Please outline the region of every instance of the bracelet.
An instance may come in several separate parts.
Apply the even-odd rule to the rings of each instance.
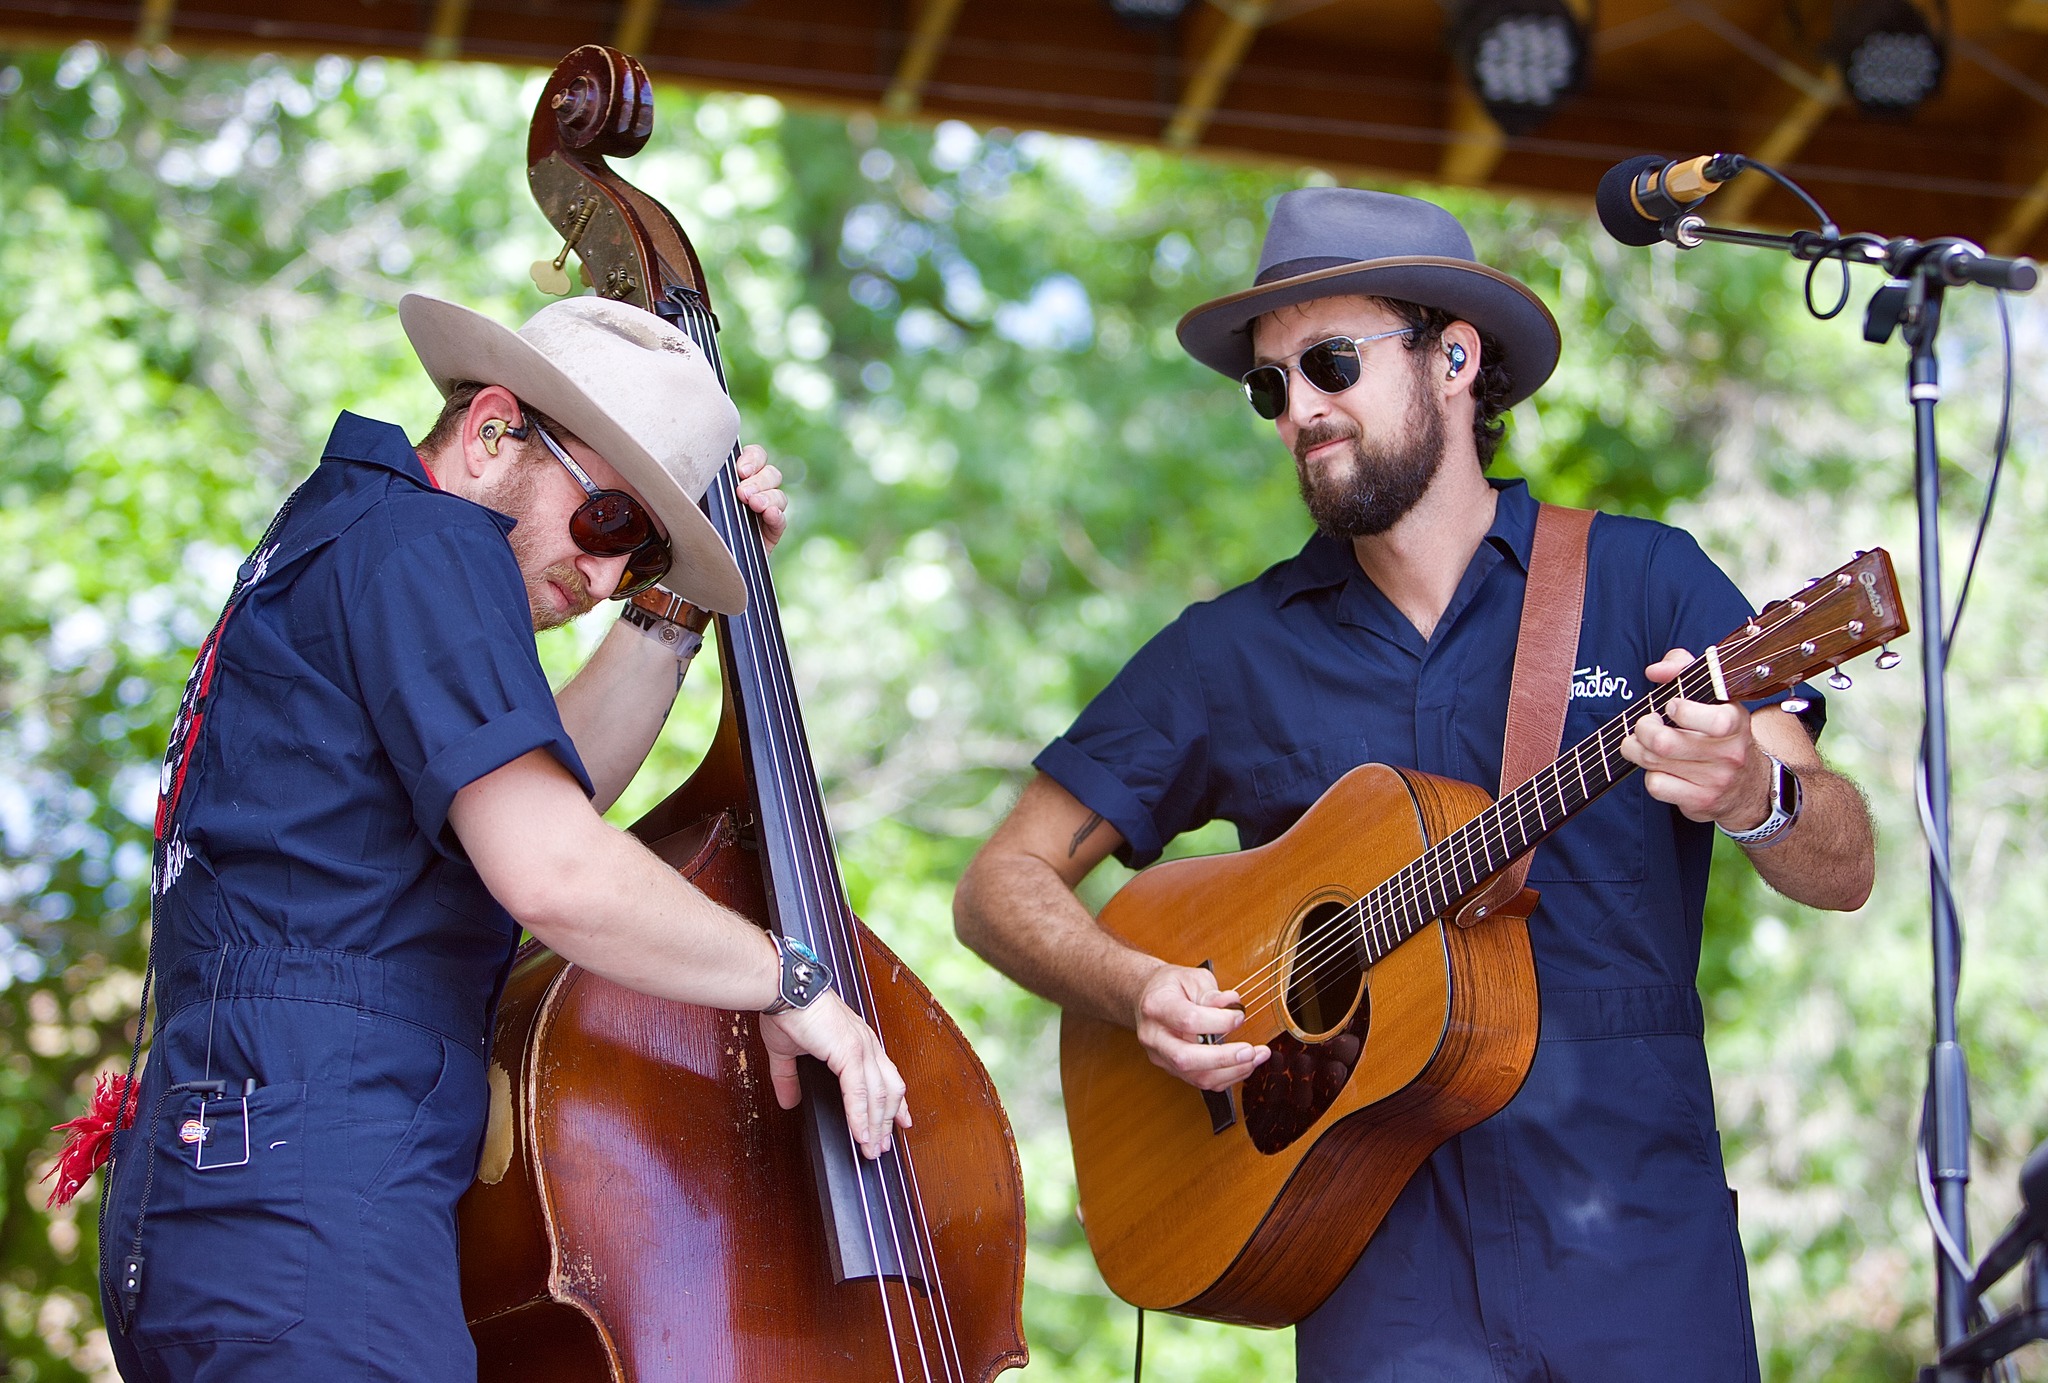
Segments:
[[[639,594],[622,605],[621,618],[664,646],[681,662],[688,662],[701,649],[704,631],[710,623],[711,613],[662,588],[656,587]]]

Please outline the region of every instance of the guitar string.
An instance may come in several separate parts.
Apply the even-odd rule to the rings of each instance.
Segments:
[[[794,790],[794,783],[778,781],[775,787],[787,820],[791,819],[789,797],[809,829],[798,834],[804,858],[792,860],[798,873],[811,872],[810,898],[823,903],[829,925],[820,929],[841,974],[848,976],[885,1052],[872,986],[848,910],[843,911],[844,894],[829,847],[829,826],[822,818],[822,801],[814,794]],[[965,1377],[944,1283],[915,1171],[907,1130],[893,1137],[901,1175],[893,1198],[902,1202],[915,1256],[934,1303],[931,1327],[945,1373]],[[890,1317],[886,1281],[866,1192],[870,1172],[879,1188],[888,1239],[899,1266],[907,1262],[892,1201],[886,1158],[871,1162],[861,1155],[849,1127],[847,1143],[862,1193],[862,1211],[883,1299],[885,1321]],[[789,677],[792,670],[786,657],[761,659],[757,672],[774,681],[772,711],[778,714],[785,758],[799,762],[816,778]],[[755,589],[768,597],[755,606],[765,620],[780,625],[764,548],[758,541],[739,544]],[[697,330],[690,333],[704,347],[723,388],[727,382],[708,311],[698,299],[687,304]],[[903,1290],[924,1376],[930,1378],[931,1364],[915,1295],[905,1278]],[[735,521],[745,520],[737,494],[737,446],[725,472]]]
[[[1368,944],[1367,965],[1375,963],[1411,934],[1447,911],[1505,863],[1475,873],[1474,881],[1439,906],[1429,894],[1419,891],[1412,880],[1402,897],[1401,878],[1440,850],[1463,852],[1470,861],[1469,837],[1476,830],[1482,842],[1488,817],[1498,815],[1490,808],[1442,839],[1400,873],[1384,881],[1334,921],[1369,922],[1361,931]],[[1526,782],[1494,806],[1514,805],[1518,826],[1526,830],[1523,798],[1536,807],[1539,825],[1545,834],[1549,829],[1542,807],[1543,778],[1553,778],[1560,809],[1558,824],[1592,799],[1584,796],[1575,804],[1570,801],[1558,771],[1568,760],[1583,782],[1583,755],[1590,746],[1601,752],[1603,773],[1611,774],[1602,791],[1625,778],[1636,766],[1614,769],[1608,763],[1608,740],[1625,738],[1628,721],[1646,704],[1659,710],[1683,689],[1706,694],[1692,699],[1712,700],[1711,672],[1703,655],[1681,671],[1679,678],[1647,695],[1567,752],[1558,762]],[[1801,610],[1793,610],[1787,601],[1785,612],[1769,625],[1748,625],[1726,647],[1723,668],[1771,664],[1795,651],[1790,647],[1759,656],[1751,651],[1755,645],[1782,631],[1785,624],[1809,615],[1847,589],[1837,585]],[[1254,975],[1261,976],[1294,958],[1293,970],[1298,972],[1305,961],[1312,969],[1352,942],[1349,929],[1332,927],[1326,934],[1329,941],[1296,957],[1289,951],[1284,951]],[[1283,986],[1258,987],[1252,997],[1240,990],[1247,1016],[1272,1002]],[[1370,944],[1385,923],[1392,923],[1391,934],[1377,955],[1370,954]],[[1830,663],[1821,660],[1802,670],[1802,676]],[[1819,637],[1848,632],[1846,625],[1839,625]],[[1395,885],[1390,894],[1407,906],[1389,906],[1389,885]],[[1751,626],[1757,628],[1755,636],[1746,633]],[[1375,907],[1374,894],[1383,895]],[[1529,849],[1541,840],[1529,841]],[[1694,673],[1705,672],[1704,680]],[[1491,865],[1490,848],[1486,857]]]
[[[748,543],[744,504],[738,499],[738,444],[720,472],[727,486],[720,498],[730,509],[733,556],[743,567],[752,599],[751,608],[763,633],[756,643],[771,653],[772,631],[777,633],[772,582],[766,570],[764,546],[757,539]],[[903,1260],[885,1174],[876,1169],[887,1226],[885,1235],[878,1237],[868,1197],[868,1169],[849,1125],[847,1132],[848,1153],[855,1171],[864,1231],[876,1270],[876,1284],[897,1379],[905,1377],[880,1249],[882,1238],[891,1238],[899,1265]],[[785,763],[803,748],[801,738],[790,734],[787,686],[780,685],[774,656],[760,658],[754,670],[768,695],[764,713],[783,722],[778,726],[763,726],[772,733],[779,728],[782,750],[776,761]],[[837,916],[816,916],[816,907],[807,907],[819,925],[813,931],[834,959],[836,972],[854,980],[857,987],[865,978],[858,955],[836,933]],[[721,387],[730,393],[715,336],[715,327],[700,300],[685,299],[683,309],[694,330],[688,332],[703,348]],[[822,873],[807,852],[816,848],[808,832],[791,832],[800,847],[791,852],[791,864],[800,898],[822,900]],[[794,822],[804,813],[793,785],[783,774],[770,774],[777,805],[785,822]],[[910,1316],[924,1378],[931,1378],[922,1322],[916,1319],[914,1296],[906,1290],[906,1314]]]
[[[1673,681],[1654,689],[1478,816],[1457,828],[1331,921],[1361,924],[1369,967],[1527,850],[1509,850],[1501,806],[1512,805],[1526,848],[1533,848],[1551,828],[1541,806],[1544,780],[1552,779],[1560,810],[1558,823],[1593,799],[1585,795],[1572,804],[1558,771],[1569,760],[1583,787],[1583,755],[1589,746],[1599,750],[1607,780],[1602,791],[1626,778],[1636,765],[1614,770],[1607,762],[1610,735],[1617,748],[1636,712],[1646,705],[1659,711],[1678,695],[1713,702],[1711,669],[1704,655],[1688,664]],[[1330,926],[1323,941],[1303,952],[1299,941],[1248,977],[1238,991],[1246,1017],[1272,1004],[1286,988],[1285,980],[1270,974],[1284,965],[1292,975],[1307,966],[1311,971],[1352,944],[1351,927]],[[1843,595],[1847,588],[1837,585],[1800,610],[1788,603],[1770,625],[1747,625],[1723,650],[1723,668],[1775,663],[1796,650],[1791,647],[1758,656],[1753,647]],[[1424,887],[1432,875],[1440,889],[1443,861],[1432,857],[1462,853],[1469,865],[1474,831],[1482,844],[1489,817],[1503,820],[1502,839],[1506,861],[1475,873],[1462,889],[1440,890],[1441,904]],[[1536,809],[1540,833],[1533,840],[1527,832],[1524,800]],[[1377,955],[1371,954],[1371,941],[1387,928],[1387,938]],[[1848,632],[1845,623],[1823,633],[1822,637]],[[1800,676],[1830,665],[1824,661],[1811,664]]]
[[[1382,923],[1393,922],[1397,933],[1382,949],[1379,956],[1369,957],[1368,964],[1376,962],[1408,935],[1443,912],[1485,878],[1507,865],[1493,865],[1475,877],[1474,882],[1448,898],[1440,907],[1435,907],[1428,895],[1420,890],[1419,880],[1430,872],[1426,866],[1420,875],[1402,878],[1418,865],[1427,866],[1429,855],[1446,846],[1470,859],[1469,838],[1475,829],[1482,843],[1489,818],[1502,821],[1503,852],[1509,854],[1508,864],[1519,851],[1511,852],[1505,835],[1504,814],[1490,808],[1439,842],[1398,874],[1384,881],[1353,907],[1360,914],[1352,921],[1372,920],[1363,933],[1368,940],[1377,935]],[[1543,778],[1551,776],[1569,759],[1583,783],[1583,755],[1588,746],[1599,749],[1602,757],[1602,772],[1610,775],[1606,786],[1611,786],[1627,775],[1628,769],[1616,770],[1608,764],[1608,739],[1625,738],[1627,723],[1639,708],[1647,704],[1658,710],[1681,691],[1690,677],[1693,689],[1707,694],[1703,699],[1712,700],[1711,678],[1704,685],[1695,674],[1707,665],[1703,656],[1686,666],[1674,682],[1652,692],[1623,710],[1619,715],[1560,757],[1558,763],[1531,778],[1494,806],[1514,806],[1518,827],[1526,833],[1525,800],[1536,808],[1539,830],[1548,831],[1547,821],[1542,808]],[[1764,655],[1760,660],[1748,650],[1768,636],[1782,631],[1785,624],[1804,616],[1838,597],[1844,588],[1837,585],[1803,609],[1791,609],[1791,602],[1786,602],[1784,613],[1768,626],[1751,624],[1729,641],[1723,667],[1745,666],[1758,661],[1769,662],[1785,655],[1789,650]],[[1576,806],[1570,802],[1559,779],[1555,791],[1560,807],[1560,826],[1564,817],[1592,798],[1584,796]],[[1257,982],[1266,972],[1290,960],[1290,953],[1284,950],[1275,960],[1247,979],[1247,983]],[[1349,932],[1332,928],[1333,946],[1349,945]],[[1262,1003],[1271,999],[1270,991],[1257,991]],[[1367,906],[1374,902],[1374,894],[1381,895],[1379,907]],[[1838,626],[1827,634],[1846,632],[1845,626]],[[1418,920],[1410,920],[1414,913],[1424,913]],[[1747,632],[1749,627],[1758,629],[1754,636]],[[1408,930],[1401,930],[1401,922],[1408,922]],[[1390,907],[1396,901],[1407,906]],[[1814,664],[1813,668],[1828,665],[1823,662]],[[1491,863],[1491,854],[1488,846],[1487,860]]]
[[[1413,932],[1401,930],[1410,919],[1415,930],[1448,909],[1454,897],[1438,905],[1432,902],[1426,881],[1441,852],[1464,833],[1463,827],[1432,844],[1418,857],[1373,888],[1333,919],[1331,923],[1372,921],[1367,936],[1386,926],[1389,938],[1379,956],[1370,957],[1369,964],[1381,958]],[[1285,950],[1247,977],[1238,991],[1247,1015],[1267,1005],[1284,987],[1274,973],[1291,962],[1297,971],[1305,963],[1312,967],[1351,944],[1351,928],[1332,925],[1325,934],[1326,941],[1305,951],[1299,945]],[[1502,802],[1515,806],[1518,825],[1524,821],[1522,804],[1526,800],[1535,806],[1538,823],[1545,821],[1538,793],[1540,773],[1512,791]],[[1658,695],[1653,691],[1599,729],[1592,738],[1600,738],[1618,726],[1625,728],[1629,715]],[[1677,681],[1657,690],[1677,687]],[[1665,702],[1677,693],[1667,691]]]
[[[1659,709],[1677,694],[1703,693],[1693,699],[1712,700],[1710,669],[1699,659],[1682,671],[1678,679],[1637,702],[1488,809],[1437,842],[1423,856],[1372,891],[1338,920],[1367,922],[1361,933],[1367,948],[1366,965],[1374,964],[1420,927],[1439,916],[1526,850],[1513,847],[1506,839],[1506,810],[1511,808],[1526,848],[1533,848],[1551,828],[1542,802],[1546,788],[1558,800],[1558,825],[1598,794],[1586,791],[1584,758],[1590,749],[1601,754],[1602,791],[1625,778],[1635,765],[1617,769],[1609,761],[1610,740],[1616,748],[1638,710],[1646,704]],[[1331,927],[1326,944],[1301,952],[1292,969],[1299,971],[1304,961],[1312,968],[1352,942],[1349,930]],[[1497,864],[1485,839],[1488,826],[1499,824],[1505,862]],[[1451,869],[1452,888],[1442,887],[1445,859],[1462,859],[1468,867],[1464,878]],[[1260,987],[1246,1005],[1247,1013],[1272,1001],[1276,990]],[[1566,770],[1581,783],[1581,795],[1575,803],[1569,794]],[[1534,806],[1539,827],[1533,838],[1528,830],[1526,808]],[[1486,864],[1472,869],[1476,843]],[[1726,660],[1731,667],[1751,661],[1746,655]],[[1737,643],[1730,643],[1729,653],[1746,652]],[[1374,940],[1382,941],[1377,954],[1371,953]],[[1277,962],[1291,958],[1284,951]]]

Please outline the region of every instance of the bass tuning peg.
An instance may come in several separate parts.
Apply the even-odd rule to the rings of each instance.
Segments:
[[[1902,660],[1902,655],[1885,644],[1881,646],[1882,650],[1875,660],[1875,666],[1881,670],[1889,670],[1896,667]]]
[[[1810,708],[1811,704],[1809,700],[1802,697],[1790,696],[1781,700],[1778,704],[1781,710],[1794,715],[1802,714]]]
[[[1842,691],[1850,689],[1853,685],[1853,679],[1837,666],[1829,675],[1827,679],[1828,684],[1833,690]]]

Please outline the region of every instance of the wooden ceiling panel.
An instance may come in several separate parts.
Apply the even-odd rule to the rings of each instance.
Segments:
[[[1469,95],[1445,48],[1446,10],[1440,0],[1195,0],[1175,24],[1139,28],[1118,20],[1104,0],[752,0],[713,5],[657,0],[0,0],[0,39],[53,46],[89,38],[119,50],[153,24],[181,51],[262,49],[422,56],[439,26],[438,53],[543,67],[577,44],[645,33],[640,56],[657,78],[856,110],[1068,132],[1327,168],[1341,176],[1452,180],[1584,202],[1612,163],[1640,151],[1679,156],[1721,149],[1770,156],[1812,187],[1843,225],[1914,234],[1955,233],[2040,250],[2048,220],[2048,0],[1949,0],[1954,38],[1943,90],[1905,122],[1874,122],[1841,97],[1818,34],[1798,29],[1785,0],[1599,0],[1587,86],[1539,129],[1514,137],[1499,131]],[[1707,208],[1763,224],[1799,223],[1803,210],[1772,186],[1737,182]],[[1799,0],[1803,13],[1825,14],[1819,0]]]

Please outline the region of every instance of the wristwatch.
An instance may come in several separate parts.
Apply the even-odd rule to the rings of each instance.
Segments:
[[[780,962],[778,994],[775,1000],[761,1011],[765,1016],[808,1007],[833,986],[835,978],[830,966],[806,943],[798,939],[771,934]]]
[[[1798,818],[1803,801],[1798,776],[1776,756],[1765,753],[1771,764],[1770,810],[1765,820],[1756,827],[1738,832],[1719,825],[1721,832],[1739,844],[1751,848],[1759,848],[1773,844],[1791,829]]]

